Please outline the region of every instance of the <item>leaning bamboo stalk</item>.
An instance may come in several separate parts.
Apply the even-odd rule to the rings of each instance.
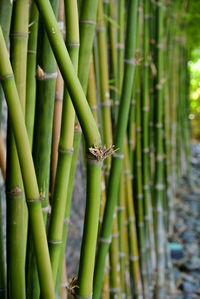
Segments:
[[[39,192],[30,148],[28,136],[26,130],[23,114],[17,91],[12,70],[10,63],[1,28],[0,26],[0,73],[1,83],[3,87],[7,102],[10,118],[19,158],[25,189],[29,213],[33,236],[36,255],[38,269],[41,289],[41,293],[44,298],[55,298],[54,295],[53,281],[50,260],[45,230],[42,213]]]
[[[49,186],[50,166],[51,144],[52,136],[53,114],[55,87],[57,74],[56,69],[56,62],[52,50],[51,50],[47,35],[40,20],[39,29],[39,39],[37,52],[37,69],[36,73],[37,89],[35,108],[35,112],[33,146],[33,156],[38,185],[42,201],[42,205],[44,217],[44,221],[46,222],[47,216],[49,209]],[[39,298],[39,284],[37,276],[36,262],[34,265],[34,253],[30,235],[31,231],[29,229],[29,236],[30,244],[28,243],[29,248],[27,257],[27,261],[32,264],[27,265],[27,290],[29,298]],[[50,1],[55,14],[56,16],[58,12],[58,1]],[[37,9],[36,5],[33,9]],[[32,120],[29,119],[31,124]],[[32,107],[28,108],[32,110]]]
[[[87,152],[91,151],[87,160],[87,182],[91,182],[87,186],[87,196],[84,229],[79,270],[78,281],[78,296],[90,296],[92,292],[93,275],[97,233],[98,227],[98,221],[100,197],[101,170],[102,160],[106,156],[103,155],[99,157],[101,139],[95,122],[81,86],[69,57],[56,21],[54,14],[48,1],[36,0],[44,21],[51,45],[70,95],[84,134],[87,146]],[[92,154],[97,148],[97,156]],[[92,226],[90,225],[91,221],[94,222]],[[62,64],[64,60],[66,64]]]
[[[125,68],[122,92],[122,95],[120,103],[120,113],[118,117],[117,125],[116,129],[117,133],[115,136],[114,143],[117,149],[119,148],[118,152],[113,155],[112,163],[108,185],[107,194],[107,198],[102,226],[101,237],[102,242],[100,243],[98,248],[96,261],[94,281],[94,291],[93,298],[99,298],[100,295],[103,276],[106,256],[108,251],[111,237],[112,226],[113,220],[113,216],[117,200],[117,196],[120,182],[120,174],[122,167],[124,139],[126,132],[131,95],[132,87],[128,82],[133,82],[134,68],[135,44],[135,35],[137,15],[137,6],[138,2],[137,1],[129,1],[128,10],[127,33],[126,40],[125,61],[124,59]]]
[[[56,284],[56,280],[60,254],[62,243],[63,228],[65,213],[67,196],[66,196],[68,187],[71,163],[73,151],[74,128],[75,116],[75,112],[70,97],[65,87],[64,92],[62,114],[61,128],[60,139],[58,149],[58,160],[53,197],[51,215],[48,236],[49,248],[52,266],[54,281]],[[76,2],[65,0],[66,24],[66,44],[73,64],[76,71],[78,67],[79,45],[78,11]]]
[[[37,48],[38,26],[38,22],[39,16],[38,9],[33,1],[30,10],[29,27],[30,25],[29,31],[30,30],[28,43],[27,60],[27,66],[26,89],[26,100],[25,121],[31,149],[32,149],[34,124],[35,114],[36,90],[36,76],[35,78],[36,70],[36,60]],[[26,294],[30,299],[33,298],[39,297],[39,287],[38,276],[36,268],[36,262],[33,245],[33,240],[30,232],[27,241],[28,247],[27,245],[26,267]]]
[[[8,296],[18,298],[25,298],[25,258],[26,244],[27,222],[27,208],[25,202],[25,198],[24,189],[17,151],[13,134],[10,124],[10,118],[8,118],[7,167],[6,188],[7,198],[7,246],[8,276]],[[28,38],[28,0],[21,0],[14,3],[13,10],[13,15],[11,33],[11,50],[10,48],[12,65],[15,78],[16,85],[24,116],[25,117],[26,85],[27,52]],[[18,279],[16,282],[16,273],[18,273]],[[13,250],[15,253],[13,256]]]

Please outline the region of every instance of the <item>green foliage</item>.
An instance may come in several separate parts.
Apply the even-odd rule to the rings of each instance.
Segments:
[[[199,127],[200,121],[200,52],[199,48],[198,50],[195,49],[192,53],[193,61],[189,61],[188,64],[189,69],[190,73],[190,115],[192,130],[192,136],[197,139],[199,139],[200,137],[200,125]]]

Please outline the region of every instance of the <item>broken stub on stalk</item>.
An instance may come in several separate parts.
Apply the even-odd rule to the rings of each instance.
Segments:
[[[111,145],[107,150],[105,146],[101,147],[95,146],[94,144],[94,147],[90,147],[89,150],[92,155],[89,155],[88,159],[93,159],[98,161],[102,161],[108,157],[114,154],[118,149],[114,149],[115,146],[113,145]]]

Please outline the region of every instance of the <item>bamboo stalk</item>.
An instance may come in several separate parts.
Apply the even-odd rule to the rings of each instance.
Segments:
[[[150,243],[154,238],[150,239],[150,234],[152,222],[152,212],[151,197],[149,179],[149,175],[150,171],[149,166],[149,105],[150,107],[149,100],[149,2],[146,0],[144,2],[144,28],[143,51],[144,55],[143,66],[143,83],[142,106],[142,160],[143,182],[144,209],[144,230],[145,238],[146,254],[147,268],[148,282],[150,287],[152,283],[152,269],[155,268],[155,259],[154,244]]]
[[[38,25],[38,18],[39,16],[37,8],[34,2],[33,1],[30,9],[29,28],[30,33],[29,34],[28,44],[27,63],[27,68],[26,89],[26,105],[25,120],[30,143],[32,149],[33,135],[34,121],[35,111],[36,89],[36,80],[35,76],[36,70],[36,61],[37,47]]]
[[[8,297],[25,298],[25,257],[26,245],[27,223],[27,208],[25,202],[24,188],[21,173],[15,142],[12,130],[10,126],[10,119],[8,118],[7,169],[6,185],[7,201],[7,258],[8,266],[7,270],[8,276]],[[11,58],[14,75],[23,113],[25,115],[26,87],[27,50],[28,40],[28,0],[20,0],[13,5],[13,15],[11,33]],[[16,282],[16,273],[18,273],[18,279]],[[13,256],[13,250],[15,253]]]
[[[120,113],[118,118],[116,130],[117,132],[114,141],[116,148],[119,148],[118,152],[114,154],[112,161],[111,170],[108,184],[107,195],[107,200],[105,208],[104,217],[102,225],[101,238],[102,242],[100,242],[97,253],[95,270],[94,283],[94,291],[93,298],[99,298],[100,295],[104,269],[106,256],[109,248],[109,240],[111,239],[111,235],[114,211],[116,204],[120,181],[120,173],[122,168],[123,150],[124,140],[127,126],[129,109],[131,96],[132,86],[127,82],[133,82],[134,68],[133,62],[135,54],[135,36],[137,13],[137,1],[129,1],[128,10],[127,31],[126,42],[125,59],[124,61],[125,65],[125,69],[121,99],[124,99],[120,103]]]
[[[58,150],[58,162],[55,181],[51,215],[48,236],[49,248],[52,266],[54,281],[56,284],[56,280],[60,254],[62,244],[63,228],[66,205],[66,196],[68,187],[71,163],[73,151],[74,128],[75,112],[68,93],[66,89],[64,91],[62,115],[60,139]],[[78,67],[79,43],[78,13],[77,5],[76,2],[65,0],[66,26],[66,44],[67,44],[69,53],[76,71]]]
[[[39,29],[39,37],[37,59],[37,70],[36,74],[37,86],[37,90],[35,108],[35,119],[33,143],[33,156],[38,185],[42,201],[42,205],[44,217],[44,221],[46,222],[47,214],[49,210],[49,185],[50,163],[53,117],[53,112],[55,89],[56,79],[57,75],[56,70],[56,62],[52,50],[51,50],[47,35],[43,27],[43,25],[40,20]],[[40,293],[36,265],[34,262],[34,253],[32,243],[29,236],[30,241],[27,260],[30,264],[27,264],[27,290],[29,298],[38,298]],[[52,8],[56,16],[58,12],[58,1],[51,1]],[[28,119],[29,125],[33,120]],[[33,107],[30,107],[31,111],[31,114],[33,111]],[[33,9],[37,9],[36,5]],[[28,234],[31,234],[30,229]]]
[[[68,54],[51,8],[48,1],[37,0],[38,6],[43,17],[44,22],[49,38],[51,44],[62,74],[66,84],[83,131],[88,149],[95,146],[99,146],[101,142],[98,130],[81,86],[79,81],[76,75]],[[98,226],[98,220],[100,201],[101,166],[102,162],[97,160],[97,159],[94,155],[90,155],[87,164],[87,176],[89,184],[87,190],[87,197],[85,219],[84,230],[81,251],[81,256],[79,270],[78,283],[79,287],[78,292],[79,296],[90,296],[92,292],[92,288],[96,242]],[[93,220],[93,226],[89,225]],[[84,274],[86,270],[87,276]],[[66,63],[63,65],[63,60]],[[92,238],[93,242],[90,241]]]
[[[38,9],[33,1],[30,10],[30,16],[29,21],[30,27],[30,31],[28,43],[27,60],[27,67],[26,90],[26,102],[25,121],[31,149],[32,149],[33,139],[33,134],[35,114],[36,90],[36,76],[35,78],[36,70],[36,62],[37,46],[38,28],[38,24],[39,16]],[[30,298],[35,298],[39,297],[39,288],[38,275],[36,267],[36,262],[34,250],[33,245],[33,239],[29,230],[27,244],[28,244],[27,248],[26,265],[26,295]]]
[[[157,263],[156,294],[156,298],[164,298],[165,296],[164,284],[165,280],[165,263],[164,244],[165,240],[164,221],[163,211],[164,201],[164,173],[163,150],[163,140],[162,136],[163,126],[163,63],[164,23],[164,10],[163,6],[166,1],[161,1],[161,5],[157,6],[157,83],[156,87],[157,91],[156,120],[155,126],[156,130],[156,162],[155,185],[155,192],[156,214],[156,245],[157,259]]]
[[[139,259],[138,245],[136,229],[135,216],[135,211],[133,201],[132,185],[131,180],[131,176],[129,159],[128,144],[127,138],[126,137],[125,148],[124,170],[125,177],[126,199],[127,219],[128,225],[129,239],[130,255],[131,255],[130,259],[131,277],[133,277],[134,285],[134,297],[137,298],[142,298],[142,283],[140,270]]]
[[[53,122],[52,141],[51,158],[50,187],[50,192],[52,196],[53,192],[55,181],[56,171],[58,159],[58,150],[60,135],[61,122],[62,112],[63,97],[64,83],[59,69],[57,66],[57,73],[58,73],[56,82],[55,95],[54,111]],[[64,0],[63,0],[59,2],[58,17],[58,23],[63,37],[65,36],[64,15]]]
[[[16,87],[13,74],[8,55],[2,32],[1,27],[0,28],[0,74],[1,82],[7,101],[10,118],[19,158],[25,189],[29,212],[29,215],[32,229],[39,275],[41,290],[41,295],[45,298],[54,298],[53,281],[47,242],[41,207],[38,187],[31,153],[28,136],[26,130],[23,114]],[[17,190],[13,192],[19,192],[18,188]]]
[[[5,249],[4,250],[3,234],[2,213],[2,195],[0,198],[0,287],[2,299],[6,298],[6,294],[7,292],[6,287],[7,283],[6,276],[6,260],[4,255]],[[5,1],[0,1],[0,24],[2,27],[3,34],[5,39],[6,45],[8,44],[8,40],[9,36],[11,19],[12,8],[12,4],[10,1],[4,0]],[[2,174],[4,178],[4,182],[5,182],[6,170],[6,165],[4,166],[6,162],[3,157],[3,162],[2,159],[3,155],[2,154],[2,146],[1,147],[1,153],[0,153],[2,164],[1,162],[1,166]],[[3,95],[3,90],[0,84],[0,118],[1,120],[1,115]],[[3,143],[2,135],[0,135],[1,141],[1,146]]]

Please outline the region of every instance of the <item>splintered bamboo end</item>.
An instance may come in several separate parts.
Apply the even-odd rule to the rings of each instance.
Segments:
[[[38,79],[43,79],[45,74],[42,68],[38,65],[37,66],[36,75]]]
[[[75,296],[76,293],[75,290],[80,287],[77,285],[78,283],[78,277],[76,276],[74,277],[73,277],[66,287],[67,291],[74,296]]]
[[[113,145],[111,145],[107,150],[105,146],[101,147],[99,147],[95,145],[93,146],[95,147],[90,147],[89,150],[93,157],[93,159],[98,160],[96,161],[101,161],[114,154],[118,149],[114,149],[115,146]]]

